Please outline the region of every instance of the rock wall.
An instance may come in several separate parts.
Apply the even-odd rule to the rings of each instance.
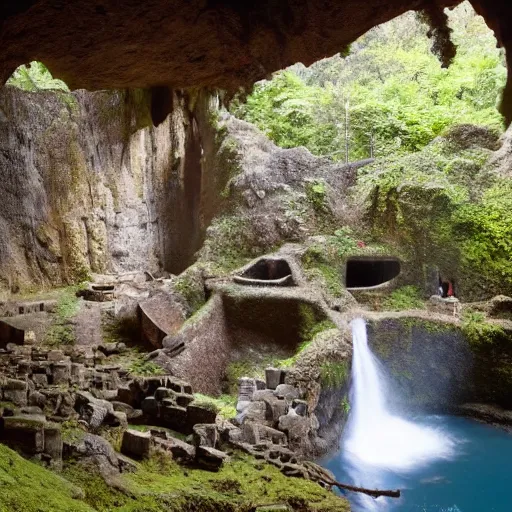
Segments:
[[[433,410],[452,410],[465,403],[474,402],[497,405],[507,408],[512,407],[510,388],[512,381],[512,352],[510,348],[509,333],[505,332],[502,339],[474,344],[468,341],[459,327],[454,323],[409,317],[373,320],[368,323],[368,335],[369,341],[378,358],[382,361],[390,377],[393,388],[394,405],[399,409],[407,408]]]
[[[215,130],[212,125],[210,111],[212,100],[207,94],[187,95],[172,91],[170,114],[158,127],[151,126],[151,99],[149,93],[141,90],[61,93],[57,92],[29,93],[5,86],[0,92],[0,216],[0,287],[5,291],[22,291],[28,288],[55,285],[81,279],[91,272],[116,272],[138,270],[180,272],[193,261],[193,256],[201,244],[204,231],[216,209],[214,200],[216,183],[210,176],[214,169],[203,157],[203,145],[210,148],[215,145]]]

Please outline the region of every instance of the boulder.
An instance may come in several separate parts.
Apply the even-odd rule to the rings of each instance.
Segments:
[[[219,435],[216,424],[197,424],[193,426],[193,438],[194,446],[205,446],[214,448],[217,446],[219,439]]]
[[[119,472],[119,462],[116,453],[110,444],[103,438],[99,436],[87,433],[82,438],[64,443],[64,456],[78,458],[79,462],[87,464],[93,464],[104,478],[108,481],[113,477],[117,476]]]
[[[173,459],[183,462],[187,463],[192,462],[195,458],[196,451],[194,447],[187,443],[181,440],[180,440],[168,435],[166,439],[156,438],[153,439],[156,446],[172,454]]]
[[[200,405],[192,403],[187,408],[187,432],[184,433],[192,433],[192,429],[194,425],[199,424],[210,424],[215,423],[217,415],[217,411],[211,408],[206,405]]]
[[[225,461],[230,458],[223,452],[213,448],[204,446],[200,446],[196,448],[196,457],[195,462],[198,467],[205,470],[212,471],[218,471],[221,467]]]
[[[11,402],[15,405],[19,406],[23,406],[27,405],[27,401],[28,387],[27,381],[18,380],[12,379],[7,379],[6,383],[2,386],[3,388],[3,400],[6,401]]]
[[[122,454],[135,458],[148,458],[150,454],[151,444],[151,434],[148,432],[141,432],[129,429],[124,432],[122,440],[121,451]]]
[[[295,387],[291,385],[287,384],[281,384],[276,387],[274,392],[275,396],[279,398],[283,398],[291,401],[300,398],[300,394],[299,390]]]

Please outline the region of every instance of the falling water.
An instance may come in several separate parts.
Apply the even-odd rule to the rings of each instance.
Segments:
[[[380,364],[368,346],[365,321],[357,318],[352,322],[353,338],[353,361],[352,374],[353,382],[351,412],[344,441],[344,451],[352,466],[359,467],[367,475],[377,469],[386,469],[398,472],[409,471],[438,458],[452,458],[455,447],[454,440],[438,429],[407,420],[389,413],[386,397],[388,396],[385,375]]]

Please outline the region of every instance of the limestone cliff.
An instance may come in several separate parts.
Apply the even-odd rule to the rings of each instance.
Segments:
[[[210,200],[217,185],[203,157],[204,152],[211,152],[215,141],[209,113],[211,99],[204,93],[195,98],[176,92],[172,93],[171,114],[157,127],[151,126],[151,103],[149,94],[143,91],[89,93],[85,91],[70,93],[54,92],[28,93],[5,86],[0,93],[0,287],[9,291],[25,290],[30,286],[56,285],[81,279],[91,272],[113,272],[139,270],[179,272],[186,267],[201,244],[204,230],[215,209]]]

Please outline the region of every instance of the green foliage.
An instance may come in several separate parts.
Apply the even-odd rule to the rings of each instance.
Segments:
[[[45,343],[52,346],[67,345],[72,345],[76,342],[75,327],[72,321],[74,317],[78,312],[79,308],[79,301],[76,295],[77,287],[71,287],[64,290],[58,301],[52,320],[52,323],[46,333],[45,339]]]
[[[467,273],[480,276],[476,284],[485,285],[489,293],[512,294],[512,230],[512,181],[508,179],[502,179],[484,193],[480,202],[464,204],[455,214],[453,232],[461,247],[462,261]]]
[[[425,309],[425,304],[420,291],[416,286],[404,286],[395,290],[388,296],[383,299],[382,304],[382,308],[386,310],[395,311],[418,309]]]
[[[69,92],[69,88],[62,80],[54,79],[50,72],[42,62],[34,61],[27,65],[22,65],[18,67],[7,81],[6,85],[17,87],[25,91],[32,92],[37,92],[43,90],[59,90]]]
[[[164,369],[158,365],[148,360],[142,355],[140,357],[132,362],[128,369],[130,373],[135,376],[153,376],[164,375],[165,373]]]
[[[329,388],[339,388],[345,385],[350,375],[349,367],[347,361],[341,362],[327,362],[323,363],[320,369],[320,380],[322,385]]]
[[[314,210],[318,213],[325,213],[330,212],[327,203],[327,187],[325,181],[321,180],[309,180],[305,182],[306,197],[313,207]]]
[[[236,395],[221,395],[218,397],[213,397],[197,393],[194,393],[194,404],[199,404],[208,407],[213,411],[219,414],[222,418],[227,419],[233,418],[237,415],[236,406],[237,399]]]
[[[77,499],[80,495],[80,490],[60,476],[32,462],[26,460],[16,453],[5,446],[0,444],[0,512],[94,512],[92,508]]]
[[[465,311],[462,318],[462,330],[466,338],[470,344],[476,347],[480,346],[484,344],[493,343],[505,335],[503,328],[498,325],[488,322],[484,314],[480,312],[470,311]]]
[[[453,64],[445,70],[431,51],[431,42],[427,35],[429,29],[411,12],[373,29],[351,45],[350,55],[341,55],[321,61],[308,68],[298,65],[275,75],[271,81],[258,83],[246,103],[233,106],[234,113],[255,124],[281,147],[306,146],[312,153],[349,161],[363,158],[418,151],[452,125],[466,123],[485,125],[499,130],[503,130],[503,121],[495,106],[506,79],[503,52],[497,49],[494,37],[482,18],[476,15],[467,2],[448,13],[457,50]],[[349,154],[344,149],[348,142]]]
[[[350,412],[351,407],[348,399],[346,395],[342,400],[340,405],[346,416],[348,416]]]
[[[315,86],[307,86],[300,77],[290,71],[285,71],[276,75],[271,82],[261,82],[255,86],[253,94],[248,97],[246,104],[238,102],[232,105],[233,112],[238,116],[256,125],[269,137],[279,145],[286,148],[300,146],[305,146],[316,154],[324,154],[330,152],[331,142],[337,132],[335,126],[327,122],[321,122],[321,109],[331,101],[329,91],[321,87]]]

